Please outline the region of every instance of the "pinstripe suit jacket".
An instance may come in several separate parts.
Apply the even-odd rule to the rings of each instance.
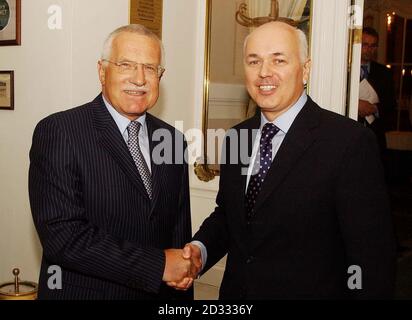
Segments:
[[[157,164],[152,161],[153,200],[149,200],[140,176],[121,134],[99,95],[95,100],[82,106],[52,115],[40,121],[35,130],[30,154],[29,191],[31,208],[34,221],[43,249],[43,255],[39,283],[39,299],[191,299],[193,292],[182,293],[169,288],[161,282],[165,264],[164,248],[181,248],[191,238],[191,227],[187,164]],[[157,129],[162,129],[172,134],[173,157],[183,158],[185,142],[182,134],[161,120],[147,114],[147,123],[151,152],[163,141],[152,141],[152,134]],[[50,290],[46,284],[50,276],[47,272],[50,265],[59,265],[62,270],[62,290]]]

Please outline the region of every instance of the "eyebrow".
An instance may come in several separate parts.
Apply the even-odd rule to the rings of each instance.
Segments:
[[[270,54],[275,57],[284,56],[286,56],[286,54],[282,52],[277,52]],[[261,57],[257,54],[252,53],[252,54],[247,55],[246,59],[247,58],[259,58]]]

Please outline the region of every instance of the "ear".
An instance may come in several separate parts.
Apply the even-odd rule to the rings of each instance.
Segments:
[[[100,59],[98,62],[98,70],[99,80],[100,80],[102,87],[105,83],[105,68],[102,61]]]
[[[311,64],[311,60],[309,59],[304,63],[303,68],[303,83],[306,84],[308,80],[310,74]]]

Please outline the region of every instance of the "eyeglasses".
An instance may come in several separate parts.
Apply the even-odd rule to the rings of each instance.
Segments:
[[[375,49],[378,47],[378,44],[374,43],[376,44],[362,43],[362,47],[366,48]]]
[[[101,60],[112,64],[116,66],[119,73],[124,74],[130,74],[134,73],[137,69],[139,65],[142,65],[144,73],[147,75],[152,76],[156,76],[160,78],[166,69],[159,65],[145,63],[141,63],[128,61],[115,62],[105,59]]]

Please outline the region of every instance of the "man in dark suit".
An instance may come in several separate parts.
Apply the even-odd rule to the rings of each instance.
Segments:
[[[204,273],[227,253],[226,268],[220,290],[220,299],[245,299],[382,298],[391,296],[394,283],[395,256],[393,236],[387,198],[376,140],[372,133],[356,122],[322,109],[306,95],[304,88],[309,74],[310,62],[307,56],[307,41],[304,33],[282,22],[270,22],[254,30],[245,41],[244,61],[247,90],[261,111],[254,117],[234,127],[224,143],[219,190],[215,210],[204,222],[191,243],[185,247],[184,253],[194,261],[202,259]],[[242,164],[244,153],[250,156],[250,164]],[[251,139],[242,141],[245,131]],[[236,132],[240,139],[232,139]]]
[[[39,299],[193,299],[193,291],[176,291],[166,285],[164,281],[172,281],[189,275],[190,261],[182,259],[182,250],[169,248],[181,248],[191,238],[191,226],[187,166],[184,162],[184,139],[182,134],[169,125],[146,112],[156,103],[159,93],[159,83],[164,70],[161,65],[162,47],[160,40],[147,29],[139,25],[129,25],[113,31],[105,42],[102,58],[98,63],[99,76],[103,92],[91,102],[79,107],[52,115],[42,120],[35,129],[30,156],[29,189],[32,214],[43,249],[39,286]],[[160,132],[160,136],[171,136],[173,143],[173,153],[161,156],[153,150],[159,147],[160,140],[153,137]],[[48,270],[53,264],[61,267],[62,287],[57,289],[50,285]],[[170,158],[165,163],[162,158]]]
[[[396,121],[395,116],[396,101],[393,83],[393,77],[391,72],[387,67],[376,62],[377,50],[379,43],[379,34],[372,28],[364,27],[362,35],[361,70],[361,81],[365,79],[370,85],[376,93],[377,97],[379,98],[379,102],[373,103],[363,99],[359,100],[358,110],[359,120],[366,126],[373,130],[377,137],[379,146],[382,154],[385,152],[386,144],[385,131],[394,130]]]

